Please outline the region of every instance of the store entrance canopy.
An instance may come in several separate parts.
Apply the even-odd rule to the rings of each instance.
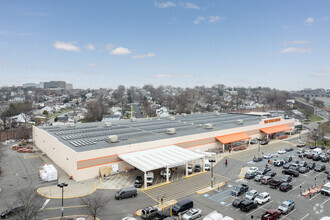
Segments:
[[[216,137],[216,139],[222,143],[222,144],[226,144],[235,142],[245,140],[252,138],[243,132],[240,133],[232,134],[230,134]]]
[[[270,127],[259,129],[263,132],[267,134],[272,134],[285,131],[290,130],[292,129],[286,125],[279,125],[277,126]]]
[[[166,167],[170,168],[183,165],[188,162],[198,159],[204,158],[204,155],[193,152],[174,145],[169,146],[140,151],[118,155],[118,157],[131,165],[144,172],[150,171]]]

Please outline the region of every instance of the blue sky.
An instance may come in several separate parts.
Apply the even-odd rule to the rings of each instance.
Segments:
[[[326,0],[311,1],[301,0],[279,1],[253,0],[145,1],[122,0],[118,1],[43,1],[18,1],[12,0],[0,2],[0,86],[54,80],[64,80],[73,84],[74,88],[113,88],[121,84],[128,86],[132,85],[139,86],[146,84],[190,87],[198,85],[209,86],[220,83],[230,86],[267,86],[273,88],[292,90],[307,88],[330,88],[330,1]]]

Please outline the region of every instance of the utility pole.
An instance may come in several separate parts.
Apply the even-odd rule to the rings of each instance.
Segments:
[[[209,159],[209,161],[211,164],[211,188],[213,188],[214,184],[213,168],[213,164],[215,161],[215,159]]]
[[[64,182],[56,185],[62,189],[62,206],[61,210],[62,214],[61,215],[63,219],[64,213],[64,203],[63,199],[64,195],[64,187],[68,186],[68,184]]]

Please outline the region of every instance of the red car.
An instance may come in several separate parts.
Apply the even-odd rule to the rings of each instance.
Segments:
[[[272,220],[279,219],[281,214],[281,212],[280,211],[275,209],[271,209],[271,210],[266,211],[266,213],[265,213],[261,216],[261,220]]]

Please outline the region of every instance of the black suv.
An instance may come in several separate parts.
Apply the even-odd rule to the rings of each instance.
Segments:
[[[279,186],[279,190],[282,191],[286,192],[292,189],[292,185],[288,183],[283,183]]]
[[[299,172],[295,170],[289,169],[287,170],[283,170],[282,172],[283,174],[292,176],[297,177],[299,176]]]
[[[240,205],[240,209],[245,212],[248,212],[252,210],[253,209],[257,208],[257,203],[255,201],[247,200],[243,202]]]
[[[320,172],[325,170],[326,169],[325,165],[320,164],[318,165],[314,168],[315,171]]]
[[[268,183],[270,187],[275,189],[280,186],[282,182],[280,180],[272,179],[272,180],[268,182],[270,183]]]
[[[236,198],[232,203],[233,206],[239,208],[240,208],[241,203],[245,201],[247,199],[241,198]]]
[[[290,156],[284,158],[285,163],[291,162],[292,161],[292,157]]]
[[[232,191],[231,189],[231,193],[232,195],[237,197],[238,196],[239,196],[244,193],[248,191],[249,187],[249,186],[245,184],[240,184],[242,185],[236,186],[234,187]]]
[[[17,205],[15,206],[14,206],[6,210],[1,213],[1,218],[6,218],[10,217],[10,216],[15,214],[23,210],[24,210],[24,206],[22,205]]]
[[[141,188],[143,185],[143,180],[142,176],[137,176],[135,181],[134,186],[137,188]]]
[[[262,168],[258,170],[257,173],[258,174],[263,175],[272,170],[268,168]]]
[[[200,164],[196,164],[194,168],[194,172],[201,172],[201,168]]]

